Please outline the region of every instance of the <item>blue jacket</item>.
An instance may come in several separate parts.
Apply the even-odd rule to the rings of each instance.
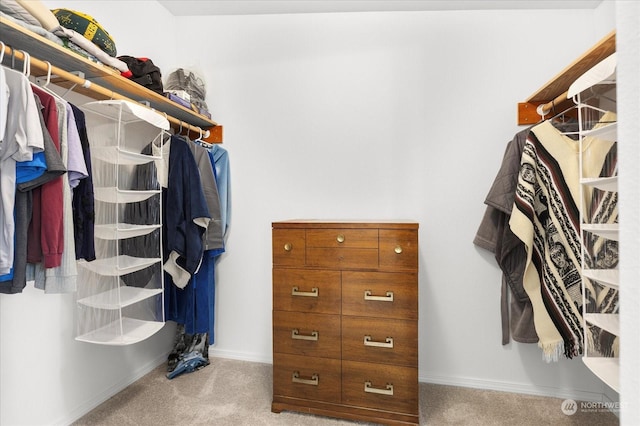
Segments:
[[[172,136],[169,157],[168,188],[163,189],[163,224],[164,228],[163,237],[166,241],[164,248],[165,271],[169,274],[177,287],[183,288],[188,284],[191,277],[199,268],[204,250],[203,235],[208,225],[210,217],[203,190],[197,165],[189,147],[182,137]]]

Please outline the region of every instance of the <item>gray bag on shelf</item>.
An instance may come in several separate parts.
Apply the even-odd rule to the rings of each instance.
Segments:
[[[191,103],[195,105],[200,109],[208,110],[205,100],[206,94],[206,87],[203,79],[195,73],[189,70],[183,68],[179,68],[169,74],[164,88],[166,91],[175,90],[181,90],[185,91],[189,94]]]

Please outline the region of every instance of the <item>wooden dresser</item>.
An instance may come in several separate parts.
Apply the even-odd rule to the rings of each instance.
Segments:
[[[419,424],[418,381],[418,224],[414,222],[337,222],[299,220],[272,223],[273,283],[273,413],[287,410],[394,425]]]

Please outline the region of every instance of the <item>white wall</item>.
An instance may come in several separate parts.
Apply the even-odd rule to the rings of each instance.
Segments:
[[[177,66],[194,67],[203,72],[208,85],[208,103],[216,121],[224,125],[225,148],[230,152],[233,193],[232,226],[226,253],[218,265],[217,332],[211,355],[271,363],[271,222],[288,218],[375,219],[409,218],[420,222],[420,381],[577,398],[600,399],[606,387],[584,368],[580,359],[545,365],[537,346],[514,343],[501,347],[499,307],[500,272],[491,255],[471,244],[484,210],[483,201],[497,171],[506,144],[517,131],[515,106],[614,28],[610,10],[480,11],[240,16],[173,18],[147,1],[128,1],[126,15],[114,9],[113,2],[45,1],[51,7],[63,4],[94,15],[116,38],[119,53],[150,57],[165,70]],[[170,329],[132,348],[105,348],[77,344],[69,337],[74,309],[72,301],[30,292],[16,299],[0,298],[2,348],[0,372],[2,376],[0,423],[4,425],[50,423],[72,418],[88,404],[115,392],[129,373],[136,374],[162,359],[171,339]],[[28,366],[14,374],[6,359],[16,362],[23,350],[39,361],[46,350],[46,365],[36,371]],[[64,329],[27,317],[27,328],[14,328],[15,321],[25,321],[19,312],[42,312],[44,318],[60,318]],[[150,8],[157,28],[148,38],[139,29],[152,27],[136,23]],[[22,407],[34,400],[46,402],[40,412],[26,412]],[[161,22],[176,22],[178,31],[166,31]],[[40,399],[33,399],[33,388],[41,389]]]
[[[633,1],[619,1],[617,5],[616,18],[619,28],[617,32],[618,77],[619,117],[619,137],[621,142],[619,150],[620,166],[620,188],[621,192],[620,213],[621,240],[620,238],[621,316],[621,390],[620,400],[622,409],[621,416],[621,425],[636,425],[640,423],[640,364],[638,355],[640,351],[640,333],[637,328],[640,323],[640,285],[640,263],[640,199],[637,195],[640,191],[640,124],[637,118],[640,114],[640,3]]]
[[[497,171],[506,144],[516,132],[516,105],[605,35],[595,30],[594,11],[458,11],[450,12],[256,16],[205,18],[178,18],[185,30],[180,36],[183,41],[200,37],[210,41],[208,53],[199,59],[207,74],[210,104],[216,118],[225,125],[225,144],[232,158],[234,206],[232,231],[227,254],[219,268],[218,305],[218,339],[213,354],[271,361],[270,222],[290,218],[410,218],[420,221],[420,380],[562,396],[599,397],[604,387],[578,360],[544,364],[537,346],[514,343],[503,348],[500,344],[499,292],[500,273],[491,255],[471,244],[484,210],[483,200]],[[557,43],[549,43],[542,34],[552,34]]]

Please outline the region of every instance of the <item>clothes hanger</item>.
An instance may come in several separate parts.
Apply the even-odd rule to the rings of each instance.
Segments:
[[[51,82],[52,70],[52,66],[49,61],[45,61],[47,65],[47,71],[46,80],[41,77],[36,78],[36,82],[40,88],[55,98],[64,103],[68,103],[68,101],[61,95],[57,93],[48,87]]]
[[[575,104],[556,114],[556,109],[555,100],[553,100],[551,110],[549,113],[554,115],[545,119],[546,115],[541,109],[542,105],[538,107],[537,112],[542,118],[541,122],[547,121],[563,134],[577,140],[579,129],[577,117],[578,111],[577,112],[578,105],[574,97],[573,100]],[[569,114],[575,110],[576,117],[573,117],[574,114]]]
[[[207,149],[211,147],[211,144],[210,144],[206,142],[202,139],[204,135],[202,128],[198,127],[198,130],[199,134],[198,138],[193,141],[195,143]]]
[[[23,73],[28,79],[30,76],[31,71],[30,68],[30,54],[25,51],[21,50],[21,51],[23,55]]]

